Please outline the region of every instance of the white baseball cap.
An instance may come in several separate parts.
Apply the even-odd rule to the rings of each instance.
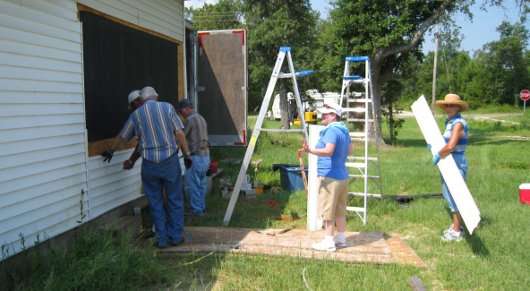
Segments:
[[[140,92],[140,95],[144,100],[152,98],[158,97],[158,95],[154,88],[149,86],[145,86]]]
[[[342,108],[338,104],[334,103],[327,103],[323,105],[323,107],[317,109],[317,112],[321,114],[326,114],[333,113],[340,117],[341,116],[343,112]]]
[[[128,96],[128,101],[129,107],[127,108],[131,109],[131,103],[135,100],[140,97],[140,90],[135,90],[131,92],[130,93]]]

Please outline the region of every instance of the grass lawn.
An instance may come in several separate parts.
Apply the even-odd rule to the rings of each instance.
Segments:
[[[134,265],[127,274],[128,278],[144,278],[133,275],[150,269],[149,278],[127,285],[123,279],[126,275],[113,269],[104,272],[110,263],[89,252],[77,255],[77,261],[85,262],[83,267],[70,268],[64,260],[56,262],[62,266],[37,268],[26,278],[12,277],[14,289],[29,290],[36,286],[49,290],[68,289],[60,280],[78,280],[85,283],[76,285],[73,289],[129,289],[200,290],[204,289],[225,290],[373,290],[411,290],[410,276],[418,276],[429,290],[527,290],[530,285],[530,234],[528,227],[530,220],[530,206],[519,203],[518,188],[521,183],[530,182],[529,142],[513,136],[530,137],[530,127],[526,125],[515,126],[493,122],[468,120],[470,131],[470,144],[467,151],[469,163],[468,186],[481,212],[482,221],[474,234],[459,242],[444,242],[440,240],[441,233],[451,224],[450,214],[444,200],[440,198],[417,198],[406,204],[401,204],[391,199],[369,200],[367,226],[352,212],[348,217],[348,231],[398,233],[427,264],[427,268],[396,265],[357,264],[283,257],[253,256],[238,254],[204,253],[177,255],[158,254],[151,248],[128,248],[119,243],[109,255],[117,266]],[[431,163],[431,157],[414,118],[406,118],[395,146],[384,146],[380,149],[382,180],[384,194],[406,194],[410,195],[442,193],[438,169]],[[306,228],[306,195],[303,191],[274,194],[267,190],[255,200],[239,199],[232,217],[229,227],[268,228]],[[272,171],[272,164],[298,164],[296,151],[300,146],[301,134],[263,133],[259,137],[253,160],[262,159],[256,176],[259,181],[267,185],[280,185],[280,173]],[[207,216],[186,219],[186,226],[221,226],[228,202],[218,192],[220,177],[214,183],[212,192],[207,198]],[[217,160],[242,159],[245,148],[214,148],[211,155]],[[240,164],[219,163],[224,170],[221,177],[235,181]],[[58,276],[58,270],[78,270],[67,277]],[[273,209],[265,204],[270,200],[278,200],[279,206]],[[287,214],[297,218],[290,221],[279,220],[281,214]],[[267,121],[268,126],[277,126],[277,122]],[[254,168],[248,170],[254,180]],[[510,121],[523,121],[521,116]],[[256,117],[251,117],[251,129]],[[441,129],[444,120],[438,119]],[[113,276],[121,276],[113,280],[108,280]]]

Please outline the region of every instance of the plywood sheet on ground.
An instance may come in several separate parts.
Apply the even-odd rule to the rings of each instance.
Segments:
[[[370,263],[385,264],[394,263],[426,267],[426,265],[408,245],[396,234],[386,235],[374,232],[346,232],[347,247],[338,249],[334,252],[328,252],[316,251],[311,248],[312,244],[321,240],[324,232],[313,232],[297,229],[278,229],[258,230],[239,228],[191,227],[186,227],[185,232],[186,242],[179,246],[167,248],[163,252],[207,252],[211,251],[289,256],[317,259],[324,259],[358,263]]]

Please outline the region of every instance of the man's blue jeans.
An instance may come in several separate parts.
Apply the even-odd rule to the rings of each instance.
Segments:
[[[205,209],[206,187],[206,175],[209,168],[210,162],[210,155],[205,156],[193,155],[192,154],[191,158],[193,162],[192,167],[186,170],[185,177],[186,197],[190,204],[190,209],[193,214],[203,213]]]
[[[142,169],[141,174],[144,191],[149,202],[151,215],[155,226],[157,243],[161,246],[166,246],[168,242],[177,243],[181,240],[184,225],[182,183],[181,170],[178,155],[175,154],[161,163],[156,163],[146,160],[142,160]],[[164,206],[163,188],[167,196],[167,207]]]

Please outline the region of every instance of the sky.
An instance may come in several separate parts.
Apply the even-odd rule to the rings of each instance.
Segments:
[[[515,5],[515,1],[511,0],[506,1],[505,9],[498,7],[489,7],[487,12],[480,10],[478,3],[472,7],[473,17],[472,23],[468,18],[461,14],[457,15],[455,19],[462,28],[463,39],[461,45],[461,49],[468,51],[472,55],[476,50],[481,49],[484,44],[499,39],[499,34],[495,29],[504,19],[514,24],[518,17],[518,9]],[[322,18],[326,18],[330,7],[327,0],[309,0],[313,9],[319,11]],[[427,34],[423,46],[423,52],[433,51],[435,46],[435,42],[431,34]],[[193,1],[185,1],[185,7],[192,6],[196,8],[201,7],[206,3],[216,3],[218,0],[195,0]],[[525,22],[526,27],[530,30],[530,19]]]

